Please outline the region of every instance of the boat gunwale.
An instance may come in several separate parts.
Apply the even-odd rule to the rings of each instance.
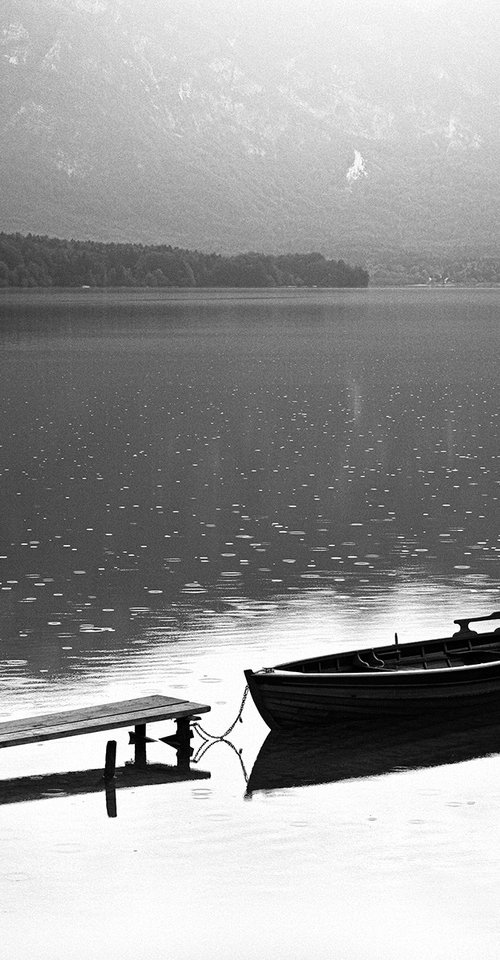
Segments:
[[[354,655],[365,656],[390,656],[398,653],[404,662],[405,657],[409,658],[414,651],[419,651],[423,656],[442,651],[445,656],[458,656],[461,652],[470,653],[482,647],[489,648],[498,646],[498,661],[489,661],[485,664],[476,663],[464,664],[467,668],[483,665],[489,666],[500,661],[500,627],[495,630],[434,638],[426,640],[413,640],[403,643],[382,644],[341,650],[277,664],[273,667],[262,668],[256,673],[282,671],[292,674],[292,668],[299,664],[325,663],[329,661],[341,661]],[[324,674],[348,675],[348,672],[341,669],[331,670],[326,669],[315,671],[296,670],[295,673],[316,676]],[[408,671],[381,667],[373,668],[373,672],[418,672],[419,667]],[[421,668],[423,672],[434,671],[438,669],[449,670],[459,670],[461,665],[441,667]],[[447,649],[446,644],[453,644],[455,649]],[[362,671],[349,671],[356,675]]]
[[[262,677],[267,676],[297,677],[312,678],[320,677],[324,678],[329,676],[337,678],[348,677],[359,678],[381,676],[383,677],[420,674],[453,673],[464,670],[472,670],[496,667],[500,666],[500,656],[498,660],[480,663],[465,664],[454,666],[400,669],[380,668],[374,667],[365,671],[320,671],[316,672],[310,671],[298,671],[286,670],[281,667],[271,668],[265,668],[255,671],[249,671],[252,676]]]

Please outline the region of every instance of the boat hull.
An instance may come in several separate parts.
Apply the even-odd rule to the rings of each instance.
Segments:
[[[250,691],[259,712],[270,728],[297,727],[305,725],[323,726],[334,722],[338,718],[356,717],[423,716],[430,711],[452,717],[466,705],[477,704],[486,710],[500,704],[500,661],[467,667],[433,670],[423,670],[391,673],[383,671],[363,674],[302,674],[279,670],[258,672],[245,671]]]

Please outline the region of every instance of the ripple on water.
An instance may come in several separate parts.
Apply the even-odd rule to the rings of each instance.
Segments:
[[[385,595],[389,603],[397,584],[418,580],[458,587],[466,599],[492,590],[499,543],[495,520],[498,508],[498,390],[496,373],[484,352],[471,355],[470,341],[456,343],[451,377],[443,366],[442,314],[426,300],[426,310],[437,310],[431,334],[434,353],[412,336],[405,347],[388,334],[392,321],[378,317],[375,328],[359,319],[364,335],[353,340],[347,327],[336,325],[335,306],[321,335],[303,338],[297,316],[288,326],[291,338],[285,345],[272,316],[265,332],[260,325],[249,353],[226,330],[223,343],[193,364],[201,342],[186,331],[189,356],[179,342],[157,341],[150,352],[146,327],[139,347],[145,368],[126,350],[127,341],[108,340],[103,354],[99,335],[80,350],[71,332],[37,359],[37,378],[27,392],[18,390],[28,347],[22,339],[11,345],[1,371],[2,478],[12,511],[11,533],[0,553],[0,587],[3,599],[2,625],[12,644],[32,644],[27,660],[32,662],[35,635],[58,671],[72,651],[51,645],[68,637],[91,641],[92,634],[115,631],[117,641],[152,622],[181,629],[200,615],[217,617],[216,605],[241,596],[266,604],[276,595],[329,588],[333,601]],[[478,302],[475,332],[479,343],[488,326],[487,307]],[[413,332],[423,322],[415,306],[400,307],[411,312]],[[310,317],[311,331],[318,333],[317,317]],[[214,606],[200,607],[203,597]]]

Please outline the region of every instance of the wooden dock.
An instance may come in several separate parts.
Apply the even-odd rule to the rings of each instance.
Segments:
[[[86,707],[80,709],[22,718],[0,723],[0,748],[87,734],[125,727],[134,727],[129,737],[135,748],[135,767],[140,768],[146,767],[146,745],[149,739],[146,735],[146,724],[170,720],[175,720],[177,728],[174,735],[158,738],[176,749],[178,765],[188,765],[191,753],[190,742],[192,735],[190,723],[199,714],[209,712],[210,706],[160,695],[146,697]],[[107,746],[106,775],[110,777],[114,776],[114,762],[113,751],[109,749],[114,742],[110,741]]]

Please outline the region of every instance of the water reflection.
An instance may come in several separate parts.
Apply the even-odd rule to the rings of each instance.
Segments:
[[[112,818],[117,817],[117,803],[116,792],[122,789],[135,789],[144,786],[210,779],[210,772],[199,769],[181,768],[164,764],[150,764],[144,769],[137,769],[131,764],[117,770],[115,778],[105,781],[102,770],[96,769],[11,778],[0,782],[0,805],[5,805],[95,793],[104,793],[107,815]]]
[[[247,796],[257,792],[367,778],[417,769],[461,762],[500,753],[500,713],[498,709],[488,718],[478,710],[468,711],[464,708],[460,715],[451,720],[437,716],[422,717],[419,722],[396,719],[374,723],[363,720],[340,722],[325,730],[315,731],[313,736],[304,733],[270,733],[261,748],[248,780]]]

